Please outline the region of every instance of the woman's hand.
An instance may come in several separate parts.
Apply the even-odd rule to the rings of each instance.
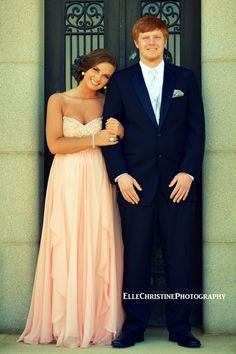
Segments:
[[[106,121],[106,129],[110,131],[109,132],[117,136],[119,136],[120,139],[122,139],[124,135],[124,128],[122,124],[116,119],[112,117]]]
[[[95,146],[101,146],[114,145],[118,143],[118,140],[116,135],[111,133],[109,130],[105,129],[102,130],[96,134],[95,133],[94,140]]]

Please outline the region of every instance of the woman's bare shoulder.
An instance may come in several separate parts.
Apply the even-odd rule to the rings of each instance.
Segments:
[[[51,95],[48,100],[48,104],[49,102],[52,103],[57,103],[62,102],[64,98],[63,93],[55,93]]]

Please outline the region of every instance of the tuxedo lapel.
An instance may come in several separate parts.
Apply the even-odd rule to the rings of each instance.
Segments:
[[[155,126],[157,129],[158,127],[155,115],[152,106],[147,89],[145,83],[142,73],[141,68],[139,64],[136,64],[133,68],[133,73],[132,80],[134,87],[135,90],[143,106],[149,117]]]
[[[162,99],[160,111],[159,130],[160,130],[163,125],[164,122],[167,114],[174,90],[175,78],[175,71],[173,70],[173,66],[167,63],[165,63],[164,74],[163,84],[162,95]]]

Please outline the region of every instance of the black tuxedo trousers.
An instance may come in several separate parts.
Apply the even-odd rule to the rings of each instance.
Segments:
[[[150,294],[150,271],[152,250],[154,237],[159,237],[165,262],[166,290],[167,294],[173,294],[177,293],[184,294],[189,293],[189,281],[191,273],[191,245],[195,213],[195,202],[183,203],[174,203],[166,199],[162,190],[158,188],[157,192],[153,201],[150,205],[133,205],[124,201],[119,201],[119,207],[122,223],[122,232],[124,244],[124,268],[123,293],[123,306],[127,316],[123,327],[123,331],[130,332],[143,331],[146,327],[148,323],[150,312],[150,300],[132,300],[132,296],[139,296],[139,294]],[[172,332],[176,332],[190,329],[189,318],[189,301],[177,300],[166,300],[166,318],[167,328]]]

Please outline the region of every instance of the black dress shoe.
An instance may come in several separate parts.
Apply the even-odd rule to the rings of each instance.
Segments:
[[[201,346],[201,342],[190,333],[192,332],[186,331],[185,332],[175,333],[170,333],[169,336],[169,341],[176,342],[181,346],[191,348],[197,348]]]
[[[143,332],[135,333],[129,334],[131,333],[122,332],[117,338],[112,341],[112,347],[117,348],[122,348],[129,347],[135,345],[135,343],[142,342],[144,341],[144,336]]]

